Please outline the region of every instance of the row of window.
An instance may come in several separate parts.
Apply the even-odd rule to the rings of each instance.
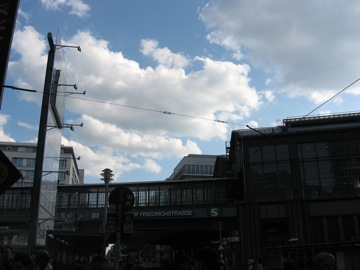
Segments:
[[[36,159],[34,158],[18,158],[14,157],[13,159],[12,157],[12,162],[14,165],[15,166],[20,166],[35,167]]]
[[[162,206],[198,205],[202,205],[218,203],[225,203],[228,201],[228,197],[226,185],[207,185],[203,185],[188,187],[174,188],[170,185],[157,186],[153,187],[140,187],[132,190],[135,198],[135,207]],[[75,193],[58,192],[57,205],[61,208],[102,208],[105,204],[105,193],[101,191],[97,192]]]
[[[21,146],[13,145],[15,146],[7,145],[1,145],[0,148],[3,152],[32,152],[36,152],[36,147],[28,146]]]
[[[247,184],[248,190],[247,199],[256,201],[263,200],[278,200],[300,198],[344,197],[355,196],[358,191],[354,186],[354,182],[360,179],[360,168],[359,164],[360,154],[360,141],[350,140],[352,141],[322,142],[296,144],[296,153],[290,154],[289,145],[277,145],[248,147],[248,167],[244,169],[248,172]]]
[[[21,158],[13,157],[12,160],[12,164],[13,162],[14,166],[19,166],[35,167],[36,159],[34,158]],[[59,168],[61,169],[65,169],[67,165],[67,160],[65,159],[61,159],[59,162]]]
[[[360,215],[348,215],[346,216],[338,216],[316,217],[311,218],[311,228],[313,243],[325,243],[334,242],[351,241],[360,234]],[[288,225],[285,220],[277,220],[279,221],[265,222],[261,226],[263,244],[265,247],[286,246],[289,244]]]
[[[185,164],[173,178],[174,179],[178,179],[182,177],[182,175],[193,175],[202,176],[200,175],[207,176],[212,176],[214,171],[215,166],[213,165],[199,165],[189,164]]]
[[[29,189],[10,189],[0,196],[0,209],[28,209],[30,208],[31,200],[31,190]]]

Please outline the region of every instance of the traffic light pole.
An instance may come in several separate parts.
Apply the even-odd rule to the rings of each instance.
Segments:
[[[117,227],[116,234],[115,253],[115,269],[118,270],[120,269],[120,259],[121,245],[121,241],[122,223],[122,202],[119,202],[118,206],[117,219]]]

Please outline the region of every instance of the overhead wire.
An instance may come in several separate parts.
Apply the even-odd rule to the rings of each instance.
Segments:
[[[231,125],[240,126],[246,126],[246,124],[234,123],[219,119],[213,119],[202,117],[195,116],[184,114],[177,113],[163,110],[159,110],[141,107],[132,105],[128,105],[111,102],[85,98],[81,97],[70,96],[66,96],[65,93],[63,96],[74,99],[83,100],[89,102],[99,103],[104,104],[121,107],[134,109],[138,110],[154,112],[155,113],[159,113],[167,115],[171,115],[183,117],[190,118],[207,121],[210,121],[218,123]],[[41,91],[37,91],[37,93],[44,93]],[[58,93],[59,96],[62,93]]]
[[[358,78],[340,91],[324,102],[310,112],[301,118],[305,118],[318,109],[334,98],[349,88],[353,85],[360,80],[360,78]]]
[[[169,115],[173,115],[183,117],[197,119],[206,121],[210,121],[218,123],[233,125],[239,126],[239,125],[248,127],[249,126],[245,124],[235,123],[230,122],[219,119],[213,119],[183,114],[167,111],[153,109],[136,106],[130,105],[121,104],[107,101],[103,101],[91,99],[77,97],[71,96],[67,96],[67,98],[77,99],[86,101],[91,102],[98,103],[107,104],[120,107],[129,108],[139,110],[147,111]],[[340,91],[327,100],[305,115],[301,118],[305,118],[321,107],[346,90],[359,81],[360,81],[360,78],[358,78]],[[44,92],[38,91],[35,92],[39,93],[43,93]],[[19,88],[18,88],[17,90],[23,90]]]

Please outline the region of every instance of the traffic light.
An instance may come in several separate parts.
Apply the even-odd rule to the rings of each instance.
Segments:
[[[107,231],[109,235],[108,239],[108,243],[110,244],[114,244],[116,243],[116,239],[117,233],[120,233],[120,238],[121,240],[125,240],[129,235],[133,233],[134,229],[133,221],[134,217],[133,213],[123,213],[120,220],[121,224],[118,224],[118,213],[109,213],[107,217]]]
[[[112,208],[115,209],[115,213],[109,213],[107,216],[107,231],[109,234],[108,242],[114,244],[118,241],[120,241],[133,232],[133,213],[126,213],[133,207],[135,199],[133,193],[130,189],[123,187],[118,187],[111,192],[109,196],[109,205],[115,206]]]

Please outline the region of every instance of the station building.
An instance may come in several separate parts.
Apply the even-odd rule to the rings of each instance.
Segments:
[[[331,251],[336,257],[339,269],[355,269],[360,263],[360,199],[359,195],[360,163],[360,114],[356,113],[342,114],[283,119],[283,125],[265,128],[251,128],[244,130],[233,130],[231,138],[228,161],[229,168],[240,183],[242,195],[238,202],[238,224],[240,241],[241,258],[243,265],[248,258],[260,258],[268,265],[279,268],[284,258],[289,257],[295,261],[298,269],[311,269],[312,258],[320,251]]]

